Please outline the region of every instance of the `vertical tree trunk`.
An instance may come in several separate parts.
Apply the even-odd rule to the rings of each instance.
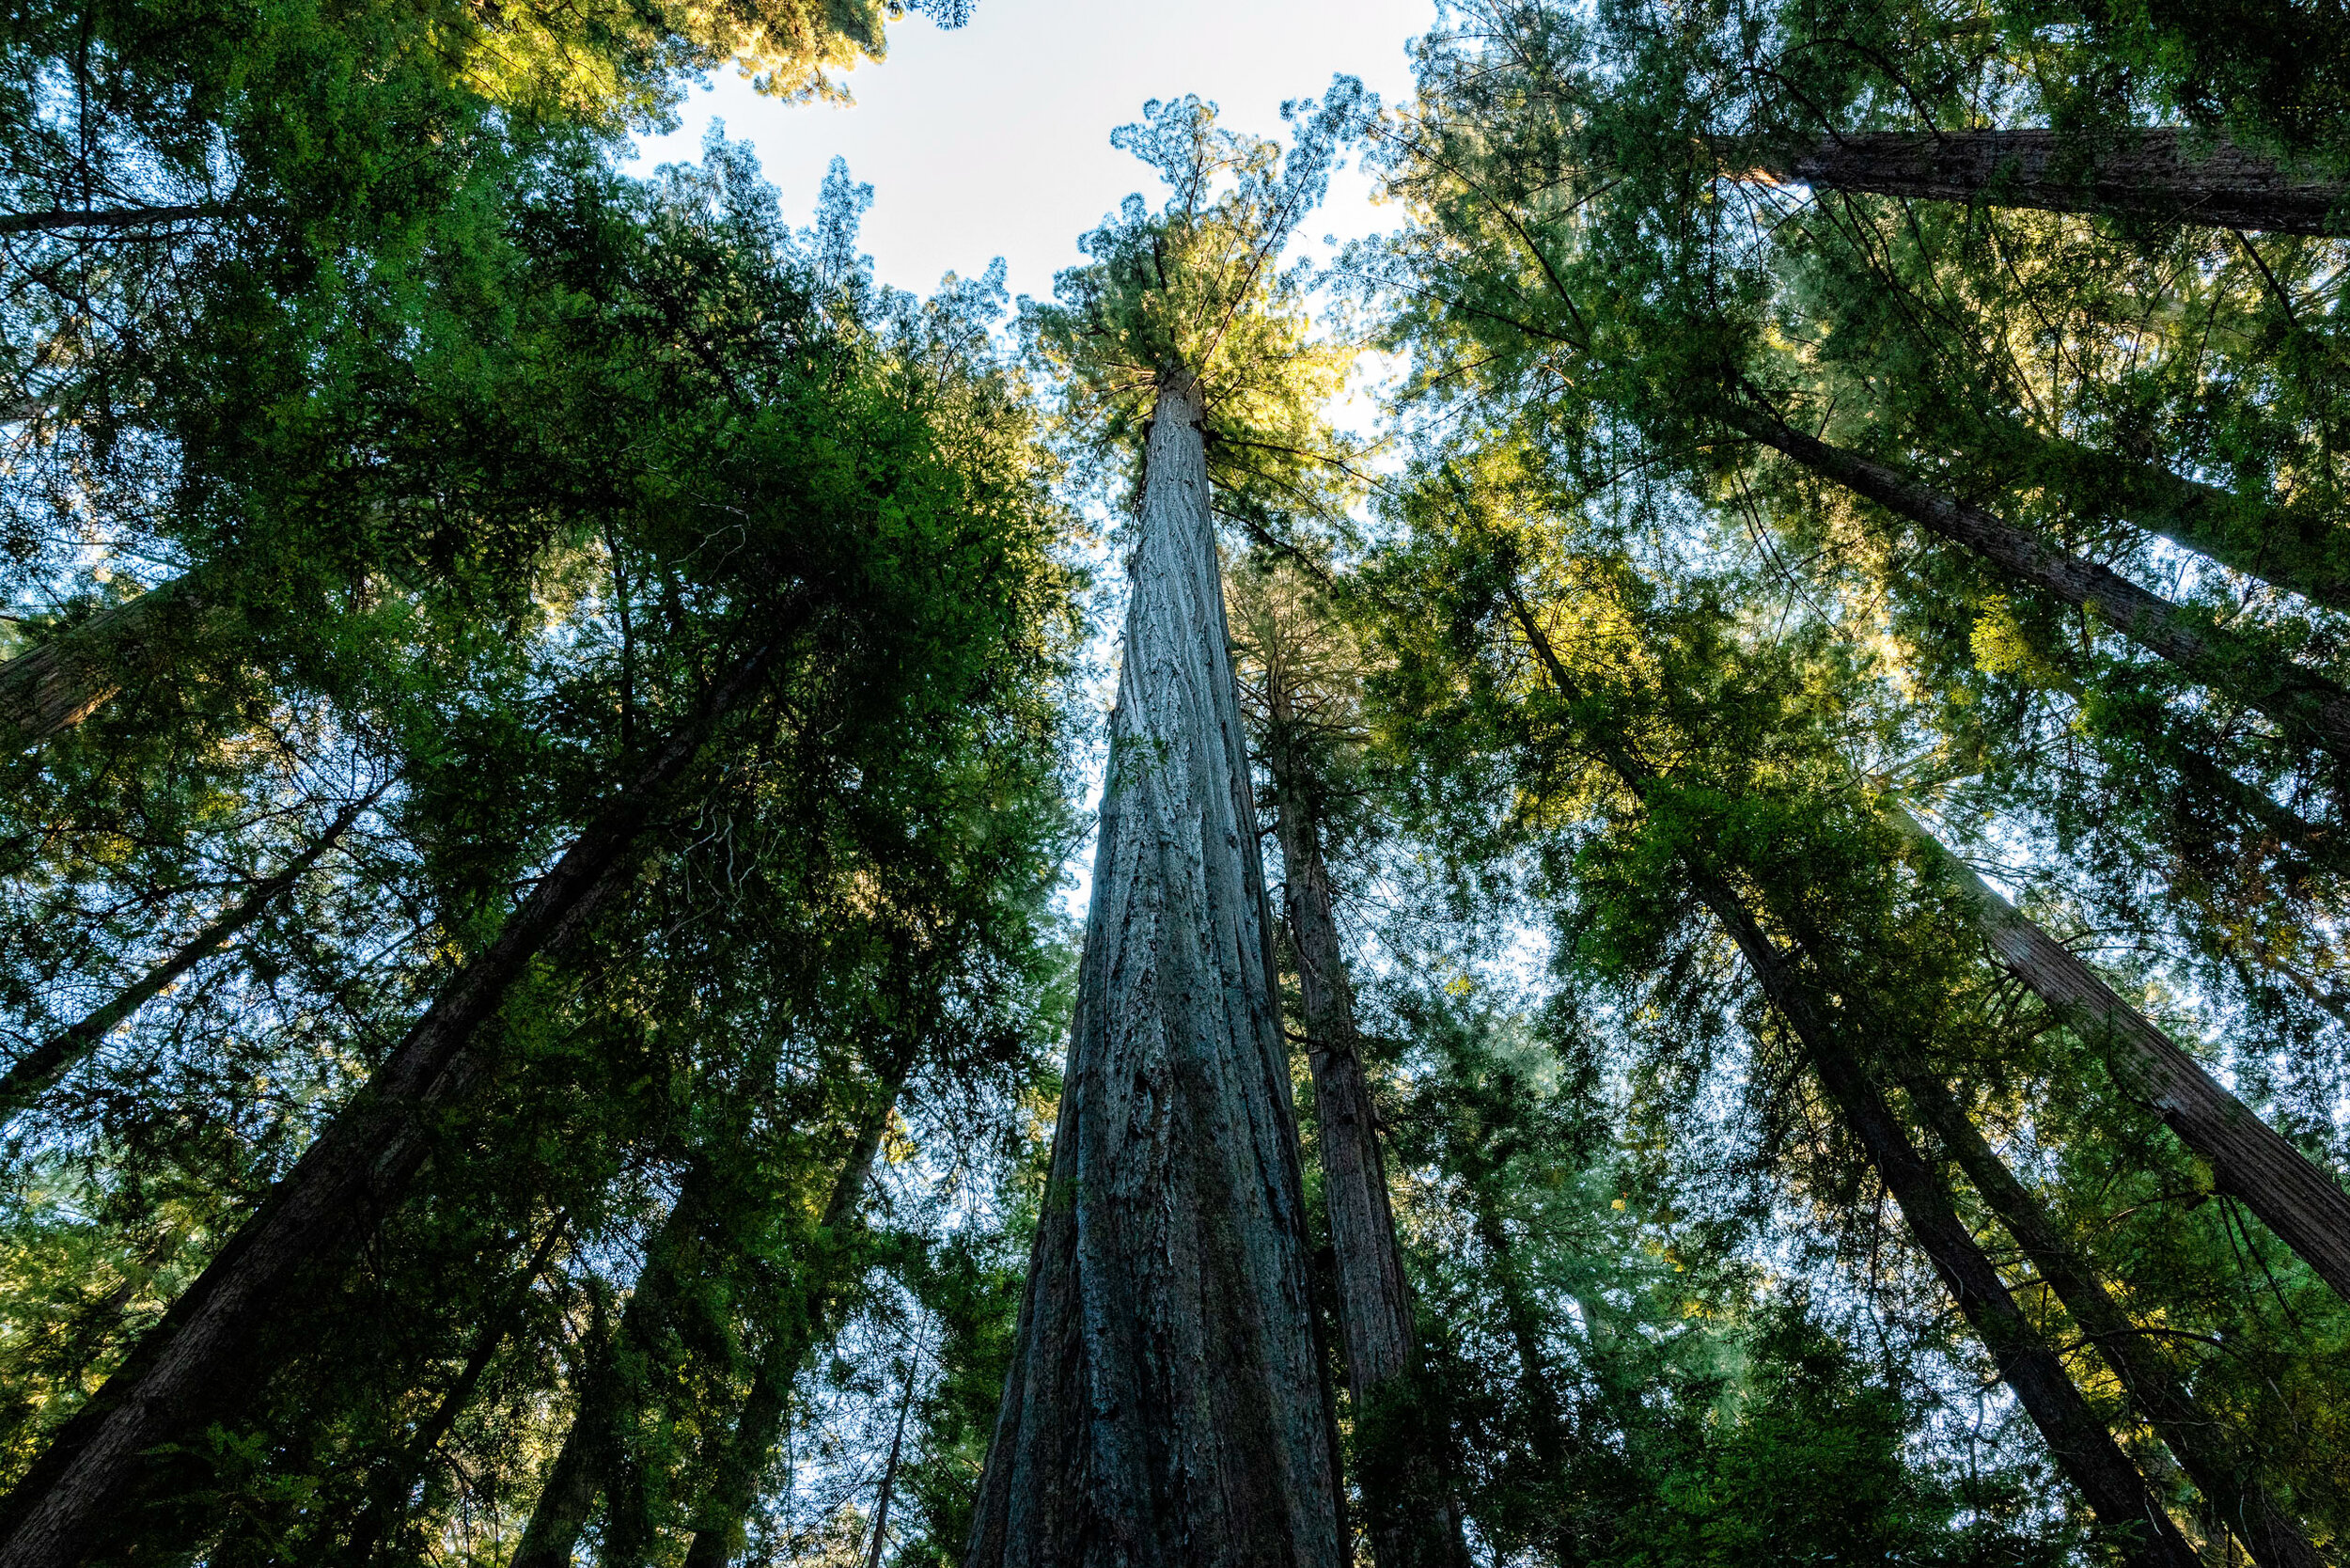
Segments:
[[[103,610],[37,647],[0,663],[0,746],[19,751],[74,728],[120,690],[127,674],[151,656],[174,619],[183,615],[201,615],[202,604],[183,578]]]
[[[557,1218],[525,1264],[507,1307],[481,1325],[466,1361],[428,1419],[372,1487],[368,1502],[352,1526],[341,1559],[352,1568],[367,1568],[432,1456],[471,1402],[496,1352],[522,1319],[533,1288],[567,1229],[568,1217]]]
[[[2198,1568],[2195,1555],[2073,1382],[2060,1358],[2041,1341],[1957,1213],[1946,1181],[1919,1156],[1906,1132],[1841,1036],[1835,1011],[1776,947],[1731,888],[1703,866],[1686,866],[1694,890],[1730,934],[1772,1006],[1792,1029],[1824,1091],[1883,1180],[1907,1227],[2071,1482],[2102,1525],[2127,1542],[2127,1560],[2139,1568]],[[1578,689],[1514,586],[1505,589],[1512,613],[1559,693],[1573,698]],[[1642,797],[1654,778],[1644,761],[1619,744],[1601,742],[1602,758],[1629,790]]]
[[[1287,920],[1298,964],[1301,1008],[1314,1088],[1324,1200],[1339,1276],[1341,1321],[1361,1468],[1358,1478],[1378,1568],[1467,1568],[1467,1556],[1442,1439],[1423,1401],[1412,1299],[1402,1259],[1367,1079],[1360,1059],[1351,991],[1335,920],[1313,781],[1293,740],[1296,716],[1276,662],[1268,659],[1268,731],[1264,753],[1277,797]]]
[[[1565,1430],[1550,1374],[1540,1313],[1528,1294],[1518,1260],[1502,1217],[1480,1179],[1470,1183],[1474,1227],[1496,1274],[1493,1284],[1501,1300],[1504,1321],[1519,1361],[1518,1385],[1528,1412],[1534,1455],[1545,1464],[1556,1466],[1565,1453]]]
[[[1790,152],[1766,149],[1744,138],[1721,145],[1756,175],[1839,190],[2070,212],[2140,214],[2187,224],[2308,235],[2350,235],[2350,214],[2342,212],[2350,186],[2279,165],[2274,160],[2219,138],[2209,141],[2173,128],[2116,128],[2067,137],[2044,129],[1850,133],[1822,137],[1810,147]]]
[[[2186,1473],[2262,1568],[2326,1568],[2305,1535],[2258,1479],[2240,1464],[2217,1422],[2200,1408],[2165,1357],[2118,1307],[2090,1265],[2063,1238],[2044,1210],[1995,1151],[1961,1105],[1940,1081],[1918,1076],[1905,1082],[1910,1098],[1992,1213],[2020,1246],[2081,1331],[2115,1372]]]
[[[2350,1299],[2350,1193],[2205,1073],[2201,1065],[2117,995],[2064,947],[2010,904],[1908,813],[1888,803],[1890,815],[1971,902],[1983,934],[2010,970],[2098,1049],[2124,1093],[2160,1118],[2188,1147],[2210,1163],[2218,1187],[2241,1200],[2339,1293]]]
[[[249,925],[324,855],[383,791],[345,807],[322,835],[277,872],[254,885],[243,900],[94,1012],[55,1034],[13,1063],[0,1078],[0,1120],[11,1115],[51,1086],[101,1044],[108,1033],[132,1016],[143,1005]]]
[[[1248,766],[1230,662],[1195,381],[1177,369],[1164,373],[1148,448],[1125,643],[1076,1008],[1050,1170],[1009,1378],[979,1497],[968,1568],[1336,1568],[1342,1557],[1336,1450],[1315,1330],[1299,1163]]]
[[[1770,412],[1731,405],[1722,416],[1730,425],[1801,464],[1936,534],[1983,557],[2018,580],[2049,592],[2105,621],[2197,681],[2270,717],[2294,741],[2350,761],[2350,691],[2144,589],[2108,568],[2072,555],[1966,502],[1917,484],[1887,465],[1830,445],[1789,426]]]
[[[83,1409],[65,1426],[0,1508],[0,1568],[70,1568],[99,1554],[135,1496],[151,1450],[232,1418],[263,1379],[250,1360],[265,1331],[293,1313],[315,1270],[337,1265],[366,1230],[399,1201],[427,1157],[437,1117],[466,1101],[494,1065],[474,1039],[529,965],[567,952],[635,872],[641,838],[655,808],[697,757],[717,720],[755,691],[771,657],[772,642],[741,662],[647,761],[507,920],[494,943],[458,973],[376,1074]]]
[[[844,1285],[843,1264],[853,1254],[858,1214],[888,1121],[913,1059],[908,1051],[854,1137],[830,1196],[806,1265],[805,1287],[797,1312],[773,1335],[759,1359],[752,1385],[699,1510],[684,1568],[724,1568],[744,1543],[746,1521],[757,1500],[760,1477],[781,1433],[792,1382],[813,1345],[832,1338]]]

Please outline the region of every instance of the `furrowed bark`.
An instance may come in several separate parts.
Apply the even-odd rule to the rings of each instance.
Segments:
[[[237,1412],[263,1374],[249,1363],[265,1328],[291,1314],[311,1273],[339,1263],[368,1228],[399,1202],[428,1155],[436,1117],[466,1101],[495,1065],[473,1040],[529,965],[565,954],[636,872],[642,834],[658,804],[696,760],[717,721],[754,692],[771,659],[772,642],[742,661],[704,698],[508,918],[495,942],[460,971],[374,1075],[86,1405],[57,1435],[0,1510],[0,1568],[69,1568],[102,1553],[111,1529],[129,1510],[152,1449],[192,1437]]]
[[[252,886],[246,897],[100,1009],[55,1035],[10,1065],[0,1078],[0,1120],[11,1116],[95,1050],[111,1031],[130,1018],[147,1001],[163,991],[251,923],[315,865],[382,792],[380,789],[363,800],[348,805],[322,835],[277,872]]]
[[[1916,1075],[1904,1081],[1908,1096],[1997,1219],[2021,1247],[2076,1325],[2123,1383],[2131,1398],[2225,1525],[2262,1568],[2326,1568],[2306,1534],[2235,1454],[2215,1419],[2201,1409],[2170,1363],[2115,1302],[2088,1262],[2066,1242],[2042,1205],[2017,1178],[1946,1087],[1937,1079]]]
[[[2164,1121],[2186,1146],[2210,1164],[2218,1188],[2241,1200],[2338,1293],[2350,1299],[2350,1190],[2302,1153],[2213,1078],[2197,1060],[2117,995],[2064,947],[2012,905],[1904,809],[1888,802],[1888,814],[1970,900],[1982,933],[2004,964],[2100,1052],[2123,1092]]]
[[[1819,441],[1764,412],[1732,406],[1723,416],[1730,425],[1801,464],[1936,534],[1975,552],[2013,576],[2094,615],[2202,683],[2267,715],[2295,741],[2350,761],[2350,693],[2326,679],[2298,667],[2144,589],[2104,566],[2077,557],[1966,502],[1919,485],[1885,464]]]
[[[568,1228],[568,1216],[556,1218],[525,1265],[507,1308],[481,1327],[466,1361],[428,1419],[403,1449],[351,1529],[341,1559],[352,1568],[366,1568],[432,1457],[470,1403],[498,1348],[519,1325],[536,1282]]]
[[[1815,1077],[1883,1180],[1906,1226],[2049,1448],[2052,1455],[2101,1524],[2127,1542],[2126,1557],[2138,1568],[2196,1568],[2198,1559],[2106,1427],[2087,1404],[2058,1356],[2041,1341],[1958,1215],[1946,1181],[1921,1158],[1902,1124],[1841,1036],[1831,1009],[1778,950],[1730,886],[1701,866],[1688,865],[1692,887],[1736,944],[1767,999],[1795,1035]],[[1560,695],[1573,697],[1577,688],[1514,587],[1507,590],[1510,609]],[[1601,758],[1637,796],[1654,781],[1647,764],[1620,745],[1601,743]]]
[[[809,1263],[807,1283],[798,1312],[770,1341],[759,1360],[752,1386],[700,1509],[684,1568],[725,1568],[744,1544],[746,1522],[758,1497],[759,1481],[781,1433],[791,1385],[811,1349],[836,1333],[843,1287],[842,1267],[854,1251],[854,1232],[886,1125],[913,1061],[909,1053],[855,1134],[826,1205]]]
[[[19,751],[73,729],[120,690],[128,676],[154,657],[157,644],[181,617],[201,617],[204,604],[183,578],[99,612],[80,624],[26,651],[0,663],[0,745]]]
[[[2202,138],[2171,128],[2115,128],[2067,138],[2045,129],[1856,133],[1825,136],[1801,150],[1767,150],[1743,138],[1720,149],[1745,165],[1732,178],[1760,178],[1837,190],[2068,212],[2134,214],[2191,225],[2316,236],[2350,235],[2350,186],[2290,167],[2224,139]]]
[[[1362,1065],[1350,987],[1336,923],[1312,783],[1291,738],[1295,721],[1288,690],[1276,670],[1268,673],[1269,724],[1264,754],[1277,796],[1286,916],[1298,964],[1301,1007],[1315,1095],[1324,1200],[1339,1275],[1341,1323],[1363,1472],[1358,1478],[1379,1568],[1466,1568],[1469,1561],[1441,1443],[1432,1439],[1422,1405],[1415,1320],[1377,1136],[1377,1120]]]
[[[1166,372],[1150,432],[1128,620],[1076,1008],[1051,1165],[1009,1378],[978,1501],[968,1568],[1337,1568],[1342,1558],[1337,1453],[1316,1338],[1299,1164],[1252,792],[1211,522],[1198,389],[1187,373]]]

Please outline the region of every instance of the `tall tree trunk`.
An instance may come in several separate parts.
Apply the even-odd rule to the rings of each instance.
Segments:
[[[879,1487],[870,1550],[866,1561],[866,1568],[879,1568],[885,1549],[888,1516],[900,1466],[906,1423],[917,1387],[916,1376],[918,1362],[909,1359],[904,1392],[898,1414],[892,1441]]]
[[[1997,1219],[2015,1240],[2082,1332],[2120,1377],[2132,1398],[2198,1489],[2262,1568],[2326,1568],[2309,1539],[2262,1483],[2237,1458],[2217,1421],[2200,1408],[2166,1357],[2117,1305],[2091,1266],[2062,1237],[2056,1225],[1939,1079],[1914,1075],[1904,1082],[1911,1100]]]
[[[606,1341],[590,1349],[573,1419],[543,1483],[510,1568],[570,1568],[578,1539],[608,1482],[643,1390],[640,1368],[656,1353],[665,1333],[709,1203],[707,1167],[697,1163],[688,1173],[677,1201],[647,1247],[645,1260],[618,1326]]]
[[[914,1058],[909,1050],[901,1058],[854,1138],[840,1168],[805,1266],[799,1310],[779,1325],[760,1356],[751,1388],[729,1437],[717,1461],[709,1492],[701,1501],[684,1568],[724,1568],[741,1548],[767,1458],[780,1436],[791,1386],[811,1347],[833,1337],[845,1283],[844,1265],[853,1255],[857,1218],[886,1126]]]
[[[1967,503],[1918,484],[1883,463],[1829,445],[1793,428],[1768,411],[1731,404],[1722,416],[1734,428],[1835,482],[1985,557],[2014,577],[2097,616],[2196,680],[2269,716],[2297,744],[2322,748],[2350,761],[2350,692],[2149,591],[2102,565],[2077,557]]]
[[[565,954],[635,874],[642,836],[655,808],[698,756],[717,721],[757,690],[775,646],[772,642],[743,660],[713,689],[512,913],[491,946],[458,973],[384,1064],[82,1411],[61,1431],[0,1508],[0,1568],[70,1568],[100,1553],[136,1493],[150,1451],[232,1418],[264,1378],[250,1359],[266,1331],[290,1315],[318,1271],[337,1266],[361,1236],[402,1198],[428,1153],[440,1115],[466,1102],[495,1065],[474,1039],[529,965]]]
[[[2340,1294],[2350,1299],[2350,1190],[2290,1144],[2069,951],[2012,905],[1904,809],[1888,802],[1888,813],[1970,900],[1982,933],[2009,969],[2100,1052],[2124,1093],[2157,1116],[2212,1167],[2217,1187],[2241,1200]]]
[[[352,1568],[367,1568],[426,1467],[471,1402],[498,1348],[521,1322],[536,1282],[567,1230],[568,1218],[562,1215],[552,1224],[522,1272],[507,1307],[483,1323],[459,1375],[444,1393],[431,1414],[372,1487],[370,1498],[351,1529],[341,1559]]]
[[[2050,1449],[2053,1458],[2102,1524],[2128,1542],[2127,1559],[2139,1568],[2198,1568],[2195,1555],[2071,1379],[2061,1361],[2032,1329],[1991,1262],[1957,1215],[1947,1183],[1918,1152],[1903,1125],[1842,1038],[1835,1011],[1773,943],[1728,884],[1700,864],[1685,866],[1694,890],[1730,934],[1773,1008],[1792,1029],[1824,1091],[1883,1180],[1906,1226]],[[1578,689],[1513,586],[1506,590],[1512,614],[1559,693],[1573,698]],[[1601,742],[1601,757],[1635,795],[1644,796],[1654,776],[1644,761],[1619,743]]]
[[[2046,1442],[2060,1469],[2079,1491],[2101,1524],[2125,1537],[2130,1560],[2153,1568],[2195,1568],[2198,1559],[2103,1422],[2085,1402],[2062,1363],[2025,1318],[1995,1268],[1958,1216],[1946,1179],[1920,1156],[1879,1090],[1841,1039],[1827,1010],[1725,886],[1698,871],[1699,896],[1726,926],[1774,1006],[1802,1043],[1814,1074],[1878,1172],[1909,1229]]]
[[[1299,1162],[1254,808],[1210,513],[1198,386],[1186,372],[1164,373],[1150,431],[1123,657],[1078,994],[1050,1171],[1007,1387],[979,1493],[968,1568],[1336,1568],[1342,1557],[1337,1451],[1316,1333]]]
[[[2232,143],[2170,128],[2116,128],[2065,136],[2045,129],[1851,133],[1826,136],[1793,151],[1766,149],[1745,138],[1724,142],[1721,149],[1744,165],[1738,175],[1805,183],[1817,188],[2070,212],[2130,213],[2193,225],[2318,236],[2350,236],[2349,188],[2338,180],[2280,166],[2275,160]]]
[[[55,1082],[101,1044],[108,1033],[130,1018],[145,1002],[159,994],[255,920],[324,855],[383,791],[379,790],[345,808],[324,832],[276,873],[254,885],[243,899],[98,1010],[43,1042],[0,1074],[0,1120],[11,1115]]]
[[[1314,781],[1295,742],[1296,715],[1276,661],[1268,659],[1269,720],[1264,757],[1274,783],[1283,867],[1285,912],[1298,964],[1301,1008],[1314,1088],[1325,1206],[1339,1276],[1341,1323],[1362,1473],[1358,1477],[1378,1568],[1467,1568],[1468,1558],[1439,1433],[1432,1431],[1421,1381],[1412,1299],[1402,1262],[1340,943],[1335,921]]]
[[[1505,1324],[1519,1361],[1518,1382],[1531,1427],[1531,1442],[1536,1457],[1549,1466],[1559,1464],[1565,1453],[1565,1429],[1551,1379],[1540,1314],[1527,1289],[1519,1261],[1500,1214],[1480,1177],[1469,1182],[1474,1229],[1495,1269],[1494,1286],[1500,1298]]]
[[[2027,469],[2093,503],[2099,510],[2234,571],[2334,609],[2350,611],[2350,544],[2336,518],[2306,505],[2285,505],[2186,478],[2158,463],[2140,462],[2016,429],[2009,432]]]
[[[184,619],[201,617],[205,605],[184,578],[101,611],[37,647],[0,663],[0,747],[19,751],[74,728],[120,690],[127,677],[158,653],[158,645]]]

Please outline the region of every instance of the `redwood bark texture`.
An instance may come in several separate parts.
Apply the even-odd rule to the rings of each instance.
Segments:
[[[2220,1423],[2200,1407],[2166,1356],[2113,1299],[2088,1262],[2064,1240],[2052,1218],[1998,1153],[1947,1088],[1935,1079],[1910,1081],[1909,1097],[1984,1201],[2054,1292],[2079,1330],[2121,1378],[2135,1403],[2218,1517],[2262,1568],[2326,1568],[2307,1535],[2236,1454]]]
[[[1343,1560],[1336,1453],[1314,1325],[1298,1152],[1248,763],[1230,652],[1195,381],[1178,369],[1163,374],[1148,441],[1125,640],[1075,1013],[1051,1165],[1010,1373],[979,1497],[967,1568],[1338,1568]]]
[[[0,664],[0,745],[22,750],[74,728],[122,688],[126,673],[149,659],[178,615],[201,612],[201,604],[183,582],[175,582],[104,610],[42,644]]]
[[[2198,1559],[2099,1417],[2090,1408],[2060,1360],[2036,1333],[1959,1215],[1943,1173],[1928,1164],[1842,1035],[1837,1011],[1768,936],[1731,886],[1700,866],[1689,865],[1692,888],[1731,936],[1772,1007],[1789,1026],[1827,1098],[1876,1169],[1910,1231],[2051,1450],[2054,1459],[2102,1525],[2126,1538],[2125,1556],[2134,1568],[2197,1568]],[[1508,589],[1510,609],[1559,693],[1573,698],[1578,689],[1520,595]],[[1635,794],[1642,794],[1654,776],[1642,760],[1618,744],[1603,746],[1603,760]]]
[[[2294,740],[2350,761],[2350,692],[2184,610],[2100,564],[2076,557],[1966,502],[1919,484],[1886,464],[1817,440],[1767,412],[1733,407],[1725,415],[1731,426],[1803,465],[1935,533],[1976,552],[2017,578],[2096,616],[2204,684],[2269,716]]]
[[[530,964],[567,951],[635,873],[639,840],[655,807],[697,758],[716,720],[758,688],[773,645],[745,658],[660,747],[506,921],[497,938],[450,981],[363,1090],[338,1116],[88,1403],[58,1435],[0,1508],[0,1568],[70,1568],[102,1555],[114,1527],[130,1512],[151,1451],[232,1417],[264,1372],[250,1363],[264,1332],[290,1313],[315,1269],[336,1267],[368,1229],[400,1200],[428,1156],[437,1115],[464,1102],[494,1065],[474,1038]]]
[[[2350,235],[2343,183],[2279,165],[2274,160],[2222,139],[2199,138],[2171,128],[2123,128],[2066,137],[2045,129],[1860,133],[1823,137],[1807,149],[1755,159],[1760,171],[1777,179],[1840,190],[2073,212],[2131,213],[2195,225],[2316,236]]]
[[[1286,915],[1296,958],[1307,1049],[1314,1087],[1324,1202],[1339,1277],[1340,1317],[1356,1432],[1357,1476],[1378,1568],[1466,1568],[1469,1562],[1440,1438],[1418,1397],[1418,1345],[1410,1288],[1403,1268],[1377,1133],[1377,1119],[1361,1062],[1350,985],[1336,924],[1312,780],[1287,737],[1295,719],[1277,668],[1268,668],[1269,727],[1265,754],[1277,805]]]
[[[1896,819],[1952,876],[1974,903],[1982,933],[2011,971],[2103,1053],[2123,1091],[2161,1118],[2190,1149],[2209,1162],[2219,1189],[2238,1199],[2343,1297],[2350,1298],[2350,1193],[2333,1174],[2317,1166],[2218,1083],[2195,1059],[2114,992],[2068,949],[2013,906],[1913,818],[1896,808]]]

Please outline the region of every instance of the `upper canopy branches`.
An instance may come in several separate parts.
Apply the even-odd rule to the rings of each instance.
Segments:
[[[1183,374],[1198,381],[1206,416],[1203,431],[1218,506],[1258,527],[1295,512],[1329,516],[1353,494],[1358,447],[1328,428],[1318,409],[1342,387],[1353,346],[1310,337],[1306,297],[1313,282],[1308,265],[1281,266],[1282,248],[1325,192],[1346,128],[1370,102],[1355,80],[1339,76],[1325,99],[1283,105],[1298,134],[1286,156],[1277,142],[1218,129],[1215,106],[1194,97],[1145,104],[1145,119],[1116,130],[1111,141],[1147,162],[1173,190],[1167,207],[1153,213],[1137,194],[1079,243],[1093,261],[1058,274],[1055,304],[1022,303],[1033,353],[1063,392],[1063,416],[1096,460],[1140,454],[1139,433],[1164,378]]]

